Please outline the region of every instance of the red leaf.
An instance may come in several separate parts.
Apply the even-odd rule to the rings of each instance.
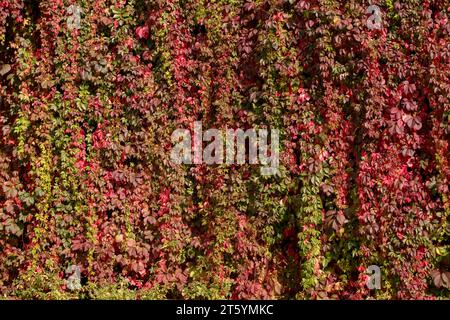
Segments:
[[[136,34],[139,39],[147,39],[149,35],[149,28],[146,26],[142,26],[144,27],[138,27],[136,30]]]

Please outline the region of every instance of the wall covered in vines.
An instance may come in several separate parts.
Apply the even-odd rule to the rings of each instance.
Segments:
[[[432,299],[450,297],[450,194],[449,190],[450,92],[450,2],[446,0],[363,1],[349,0],[78,0],[0,0],[0,296],[5,298],[258,299]],[[192,129],[195,120],[210,128],[277,128],[280,132],[280,163],[278,175],[264,176],[254,164],[175,164],[170,158],[173,131],[179,128]],[[367,285],[366,269],[373,264],[381,269],[381,287],[371,290]],[[380,28],[370,28],[370,4],[380,7]],[[75,288],[67,282],[71,265],[80,271],[80,283]]]

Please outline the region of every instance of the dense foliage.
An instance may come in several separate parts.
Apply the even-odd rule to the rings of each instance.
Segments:
[[[381,0],[372,2],[381,8],[381,29],[367,28],[369,1],[343,0],[41,0],[0,0],[0,294],[4,297],[62,299],[73,298],[296,299],[404,299],[449,297],[450,240],[449,145],[450,123],[450,2],[446,0]],[[208,128],[278,128],[281,132],[281,160],[279,176],[262,176],[258,165],[178,165],[170,162],[171,134],[176,128],[190,128],[200,119]],[[368,290],[365,269],[372,264],[381,267],[382,289]],[[74,265],[81,268],[81,289],[67,289],[67,267]],[[82,8],[80,28],[68,28],[70,4]]]

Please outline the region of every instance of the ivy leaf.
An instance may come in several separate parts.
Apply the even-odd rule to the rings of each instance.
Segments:
[[[22,230],[13,220],[8,220],[6,223],[6,225],[5,230],[10,233],[17,236],[21,236],[23,231]]]
[[[411,84],[407,81],[405,81],[404,84],[404,89],[403,89],[405,94],[412,93],[416,90],[416,88],[415,84]]]
[[[422,128],[422,124],[420,119],[419,117],[415,117],[413,121],[413,126],[412,128],[417,131],[421,129]]]
[[[402,111],[399,109],[395,107],[393,107],[393,109],[392,107],[390,111],[391,117],[391,119],[396,120],[400,119],[402,114]]]
[[[6,74],[11,70],[11,66],[8,64],[4,64],[0,69],[0,75],[2,76]]]
[[[431,277],[432,275],[434,285],[438,288],[444,287],[446,288],[450,288],[450,272],[442,272],[439,270],[433,270],[431,273]]]
[[[344,224],[347,222],[347,219],[346,219],[344,214],[341,212],[340,211],[337,215],[337,218],[336,218],[339,224],[343,225]]]
[[[420,118],[418,117],[414,117],[410,115],[404,115],[402,118],[402,119],[408,126],[408,127],[417,131],[421,129],[422,128],[422,124]]]
[[[54,86],[54,82],[50,80],[44,80],[41,84],[41,86],[43,89],[47,89],[52,87]]]
[[[403,104],[406,109],[406,110],[411,111],[416,111],[418,108],[417,103],[412,101],[406,100],[403,103]]]
[[[17,190],[16,189],[11,182],[8,182],[3,185],[3,190],[7,197],[9,198],[13,198],[17,196],[18,194]]]

